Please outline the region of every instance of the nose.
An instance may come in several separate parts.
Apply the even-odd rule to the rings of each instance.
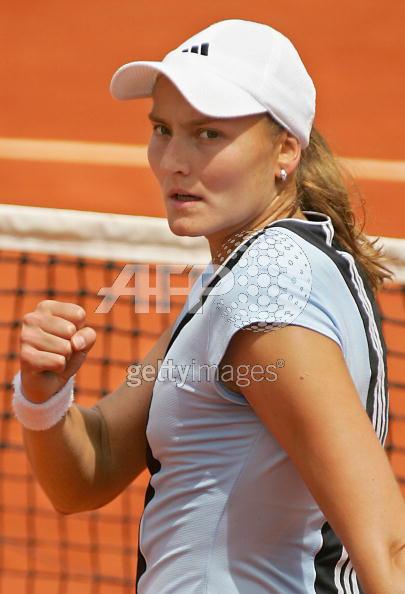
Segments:
[[[172,136],[165,146],[160,163],[161,169],[168,173],[174,174],[175,173],[179,173],[183,175],[188,175],[191,169],[190,162],[190,150],[185,141],[178,137]]]

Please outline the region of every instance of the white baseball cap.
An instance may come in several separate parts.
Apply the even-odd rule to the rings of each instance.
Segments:
[[[163,74],[176,86],[184,97],[197,111],[214,118],[234,117],[269,112],[276,121],[298,138],[303,149],[309,144],[309,138],[315,113],[316,90],[297,51],[289,39],[276,30],[265,24],[245,20],[231,19],[215,23],[190,38],[165,56],[162,61],[137,61],[128,63],[120,67],[113,76],[110,87],[112,96],[117,99],[125,100],[151,96],[158,73]]]

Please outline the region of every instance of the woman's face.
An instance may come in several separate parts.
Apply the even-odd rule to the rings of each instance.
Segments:
[[[160,76],[155,86],[153,96],[153,107],[150,118],[154,127],[148,148],[148,156],[151,167],[161,187],[170,228],[176,235],[203,236],[215,243],[238,231],[253,228],[257,223],[265,220],[272,211],[271,202],[278,192],[275,179],[279,168],[277,161],[277,146],[274,142],[274,132],[269,118],[264,114],[225,119],[208,118],[193,108],[166,77]],[[180,202],[173,194],[190,194],[201,198],[196,201]]]

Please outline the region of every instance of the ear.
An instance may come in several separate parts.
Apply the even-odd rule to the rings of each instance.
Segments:
[[[301,156],[301,146],[299,140],[289,132],[285,130],[280,136],[278,151],[278,156],[276,162],[278,167],[276,171],[277,178],[281,169],[285,170],[290,178],[297,167]]]

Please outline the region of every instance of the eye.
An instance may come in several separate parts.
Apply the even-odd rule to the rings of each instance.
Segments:
[[[215,139],[220,137],[220,133],[218,131],[211,129],[203,129],[205,130],[201,130],[200,135],[202,137],[205,139]],[[202,135],[206,134],[205,135],[205,136]]]
[[[153,132],[158,136],[163,136],[169,133],[169,129],[165,126],[162,124],[156,124],[154,125],[153,126]]]

